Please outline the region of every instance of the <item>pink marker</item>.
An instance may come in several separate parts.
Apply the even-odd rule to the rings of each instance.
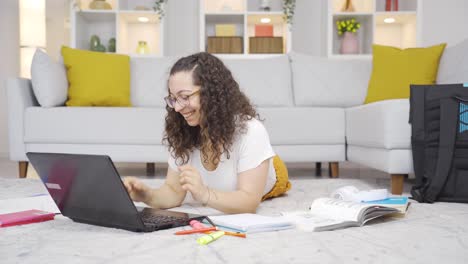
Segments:
[[[191,225],[193,229],[201,229],[206,228],[203,224],[196,220],[191,220],[189,224]]]

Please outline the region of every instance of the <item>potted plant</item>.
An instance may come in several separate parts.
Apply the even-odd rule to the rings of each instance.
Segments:
[[[283,0],[283,18],[286,23],[290,26],[292,26],[293,22],[294,13],[295,9],[295,0]]]
[[[165,3],[166,5],[168,0],[155,0],[153,7],[153,10],[158,14],[159,18],[159,20],[163,20],[162,19],[165,15]]]
[[[358,39],[356,35],[358,30],[361,26],[359,22],[357,22],[355,18],[349,18],[351,19],[337,20],[336,23],[338,36],[343,36],[341,44],[340,52],[343,54],[355,54],[359,53],[359,43]]]

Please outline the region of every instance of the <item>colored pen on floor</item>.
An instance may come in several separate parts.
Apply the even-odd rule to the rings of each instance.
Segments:
[[[235,232],[230,232],[224,231],[225,235],[232,236],[240,237],[242,238],[246,238],[246,234],[245,233]]]
[[[209,231],[215,231],[218,229],[215,227],[207,227],[209,228],[198,229],[184,230],[173,233],[176,235],[182,235],[198,233],[203,233]]]

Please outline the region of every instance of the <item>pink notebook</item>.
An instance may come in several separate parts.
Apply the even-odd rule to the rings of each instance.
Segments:
[[[0,227],[4,227],[18,225],[40,222],[46,221],[54,219],[55,214],[43,211],[32,209],[34,210],[30,210],[12,213],[4,214],[0,214]]]

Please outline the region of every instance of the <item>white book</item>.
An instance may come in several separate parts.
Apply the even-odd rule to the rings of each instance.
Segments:
[[[12,213],[34,209],[54,213],[60,213],[60,212],[52,198],[49,194],[39,194],[33,196],[0,200],[0,214]]]
[[[361,226],[371,220],[382,216],[399,212],[398,209],[377,205],[361,203],[330,198],[320,198],[313,201],[310,210],[304,211],[282,212],[282,214],[285,218],[294,222],[299,230],[310,231],[320,231],[331,230],[355,226]]]
[[[246,213],[242,214],[236,214],[213,216],[209,216],[210,220],[218,227],[221,229],[229,229],[234,231],[250,233],[263,232],[282,230],[292,228],[294,228],[294,223],[291,221],[282,217],[276,217],[266,216],[255,214]]]

